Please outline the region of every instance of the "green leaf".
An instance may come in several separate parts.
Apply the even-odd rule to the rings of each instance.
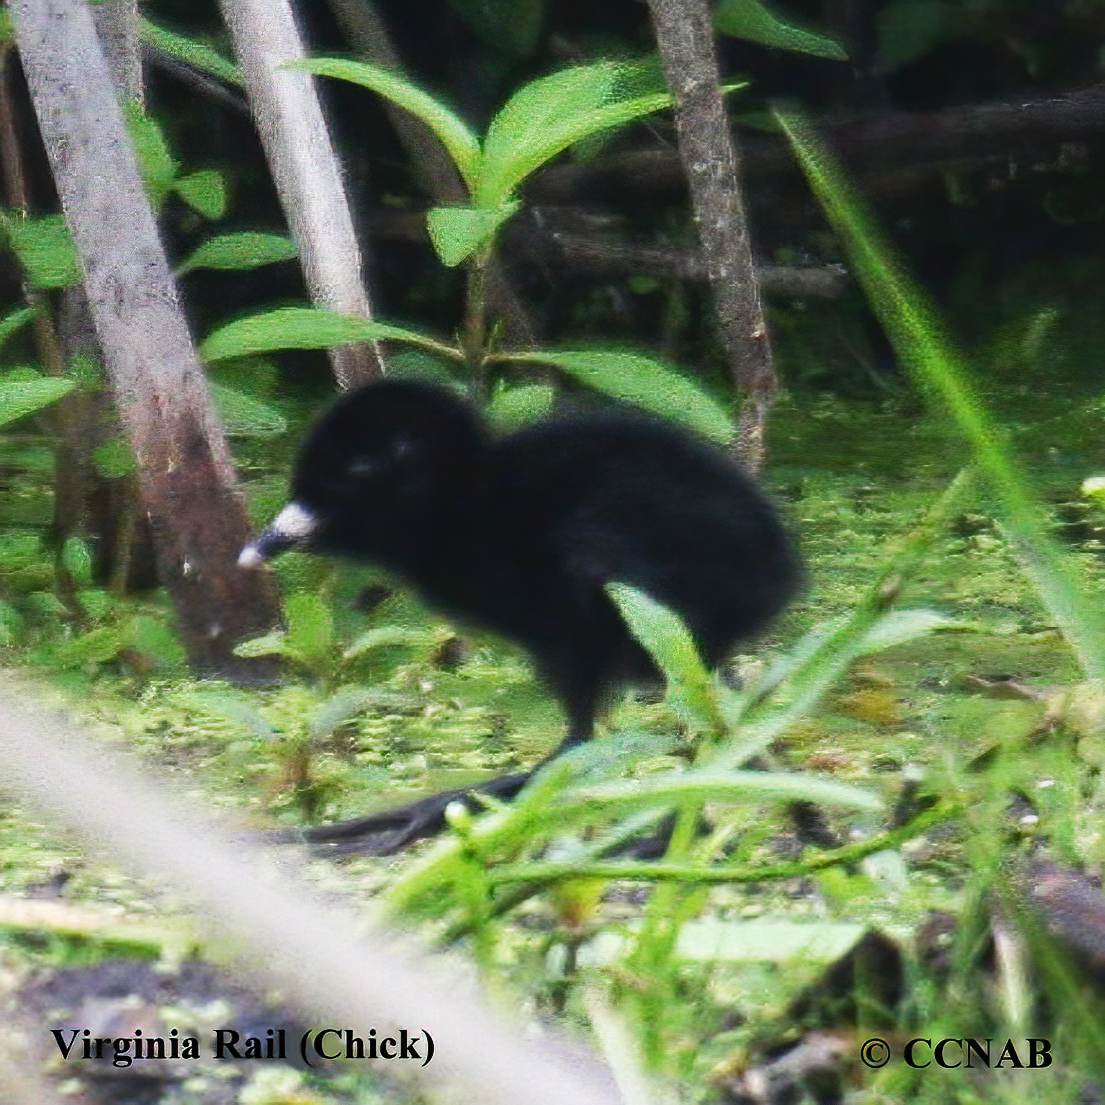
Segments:
[[[124,105],[124,114],[140,170],[151,204],[155,211],[160,208],[177,175],[177,166],[172,157],[159,125],[132,102]]]
[[[302,70],[321,76],[328,76],[356,83],[383,96],[423,121],[438,137],[454,161],[470,192],[474,190],[480,162],[480,145],[477,136],[459,117],[443,104],[401,76],[374,65],[336,58],[312,58],[288,63],[283,67]]]
[[[977,466],[985,474],[1000,505],[1000,526],[1012,545],[1022,569],[1072,647],[1088,677],[1105,683],[1105,622],[1097,605],[1088,601],[1077,569],[1049,533],[1050,522],[1033,497],[1029,482],[1005,445],[1008,435],[978,398],[978,390],[964,357],[949,338],[933,305],[895,256],[880,229],[806,119],[795,110],[775,109],[811,186],[851,261],[851,266],[903,364],[920,381],[928,393],[939,397],[972,449]]]
[[[965,629],[964,624],[958,620],[928,609],[900,609],[888,612],[866,631],[857,645],[858,655],[867,655],[897,646],[941,629]]]
[[[252,702],[245,695],[229,691],[221,692],[194,691],[175,696],[176,700],[184,707],[198,710],[211,716],[231,721],[242,726],[250,731],[256,736],[266,740],[275,738],[277,732]]]
[[[570,789],[559,799],[565,806],[648,807],[710,802],[725,803],[742,802],[752,799],[800,800],[858,810],[875,811],[883,809],[885,804],[879,796],[868,790],[804,774],[730,770],[709,767],[685,772],[664,772],[633,780],[626,780]]]
[[[92,556],[88,545],[82,540],[75,538],[69,538],[65,543],[62,550],[62,563],[78,585],[87,586],[91,584],[92,568]]]
[[[549,385],[525,385],[497,389],[488,405],[486,413],[492,422],[501,429],[510,430],[539,420],[551,411],[557,391]]]
[[[44,290],[71,287],[81,283],[83,275],[77,252],[61,214],[37,218],[22,218],[6,214],[1,219],[10,245],[26,274],[28,282],[37,290]]]
[[[431,645],[437,642],[440,636],[434,629],[421,629],[403,626],[384,626],[369,630],[357,637],[343,654],[343,658],[351,659],[377,648],[393,646],[408,646],[421,647]]]
[[[130,634],[128,625],[120,624],[98,628],[87,633],[62,647],[59,652],[59,660],[65,666],[89,663],[99,663],[111,660],[125,647],[129,644]]]
[[[836,60],[847,61],[849,56],[837,41],[825,35],[802,29],[782,21],[757,0],[721,0],[714,17],[714,25],[719,32],[769,46]]]
[[[312,592],[296,592],[286,599],[285,609],[288,625],[286,643],[312,665],[326,659],[333,642],[333,629],[332,616],[329,606],[319,594]]]
[[[35,310],[31,308],[21,308],[13,311],[0,321],[0,349],[11,336],[35,317]]]
[[[295,257],[298,251],[294,243],[284,235],[253,232],[239,232],[215,237],[200,245],[178,268],[178,275],[197,269],[211,269],[229,271],[248,271],[269,264],[287,260]]]
[[[199,42],[157,26],[145,18],[139,17],[140,31],[143,41],[188,64],[226,83],[240,87],[244,85],[240,69],[207,44]]]
[[[473,199],[478,207],[495,208],[507,201],[518,184],[548,160],[585,138],[671,106],[672,98],[665,89],[657,66],[647,63],[602,62],[568,69],[524,85],[493,118],[485,138],[483,164]]]
[[[641,591],[621,583],[607,583],[605,589],[615,603],[635,638],[644,646],[665,676],[669,696],[688,711],[700,726],[719,735],[724,729],[713,679],[700,658],[692,636],[676,614]]]
[[[578,352],[557,351],[510,355],[510,360],[523,363],[542,363],[555,365],[580,382],[621,400],[684,424],[719,444],[727,444],[734,437],[735,429],[721,405],[672,368],[646,356],[628,353],[595,350]]]
[[[962,470],[928,509],[920,524],[893,550],[884,565],[849,614],[831,618],[808,631],[798,643],[759,680],[754,694],[722,705],[732,726],[740,725],[738,737],[716,753],[711,763],[740,766],[772,745],[794,723],[811,712],[822,697],[862,651],[864,636],[885,616],[903,586],[919,568],[937,536],[963,508],[972,490],[971,470]]]
[[[309,726],[311,736],[317,739],[327,737],[342,724],[363,711],[384,705],[394,709],[399,696],[386,692],[375,691],[356,686],[341,688],[319,705],[311,718]]]
[[[302,653],[288,644],[283,633],[274,632],[239,643],[233,650],[235,655],[244,658],[255,658],[275,655],[282,656],[302,664],[307,664],[307,660]]]
[[[520,201],[511,201],[492,209],[449,206],[432,207],[426,214],[427,228],[433,245],[442,263],[448,267],[454,267],[482,248],[493,236],[499,227],[517,212],[521,205]]]
[[[0,382],[0,426],[14,421],[55,402],[73,390],[75,385],[71,380],[55,377],[49,377],[30,381],[10,382]]]
[[[375,321],[309,307],[286,307],[233,322],[212,333],[200,346],[201,358],[208,362],[283,349],[323,349],[341,345],[376,340],[392,340],[409,342],[455,360],[463,357],[457,350],[411,331]]]
[[[287,432],[287,421],[280,411],[248,394],[211,382],[209,386],[225,432],[233,436],[264,438],[276,436]]]
[[[173,189],[183,202],[209,220],[221,219],[227,210],[227,193],[223,174],[216,170],[200,170],[175,179]]]

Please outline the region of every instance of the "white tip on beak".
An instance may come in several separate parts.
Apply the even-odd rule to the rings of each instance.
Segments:
[[[243,548],[239,556],[237,563],[238,567],[244,569],[252,569],[260,565],[265,559],[259,548],[255,543],[251,543]]]
[[[243,548],[238,559],[238,567],[245,569],[252,569],[281,552],[308,539],[317,527],[316,518],[308,509],[293,501],[285,506],[271,524],[257,539]]]

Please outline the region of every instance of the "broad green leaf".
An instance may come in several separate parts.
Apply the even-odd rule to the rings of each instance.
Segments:
[[[155,25],[147,19],[140,17],[140,32],[143,41],[188,64],[229,84],[241,87],[244,83],[239,68],[209,46]]]
[[[655,65],[602,62],[591,65],[574,67],[530,83],[515,93],[493,119],[485,137],[483,163],[474,197],[477,207],[494,208],[507,201],[518,184],[552,157],[585,138],[671,106],[672,100]]]
[[[177,175],[177,168],[166,143],[160,126],[133,102],[124,106],[124,114],[138,164],[151,204],[155,211],[160,208]]]
[[[55,377],[50,377],[29,381],[12,382],[6,381],[0,383],[0,425],[7,424],[53,403],[73,390],[75,385],[71,380]]]
[[[430,95],[401,76],[371,64],[336,58],[311,58],[287,63],[285,67],[349,81],[378,93],[423,121],[438,137],[453,159],[470,192],[475,188],[480,162],[480,145],[477,136],[454,112]]]
[[[64,544],[61,557],[65,570],[69,572],[75,582],[81,586],[89,586],[92,581],[92,554],[86,542],[76,538],[69,538]]]
[[[715,802],[719,803],[766,799],[789,801],[802,800],[844,808],[871,811],[881,810],[885,804],[880,796],[868,790],[804,774],[732,770],[728,771],[710,767],[686,772],[664,772],[634,780],[613,782],[570,789],[558,800],[566,806],[579,805],[617,807],[668,806],[690,803]]]
[[[556,351],[511,355],[510,360],[523,363],[542,363],[555,365],[578,381],[616,398],[686,425],[719,444],[727,444],[736,433],[733,425],[721,405],[672,368],[651,358],[636,354],[595,350],[578,352]]]
[[[217,384],[208,384],[225,432],[229,435],[260,438],[277,436],[287,431],[287,420],[277,409],[243,392]]]
[[[341,345],[376,340],[396,340],[418,345],[455,360],[463,357],[457,350],[408,330],[386,324],[315,308],[286,307],[233,322],[212,333],[200,346],[200,356],[208,362],[283,349],[323,349]]]
[[[846,51],[833,38],[796,27],[781,20],[757,0],[721,0],[714,17],[714,26],[723,33],[769,46],[831,59],[844,61],[849,60]]]
[[[502,429],[513,429],[537,421],[550,412],[556,396],[556,390],[548,385],[524,385],[497,389],[488,406],[486,412],[491,421]]]
[[[2,217],[2,224],[12,250],[17,256],[30,284],[38,290],[44,290],[71,287],[81,283],[83,276],[77,252],[61,214],[37,218],[23,218],[7,214]]]
[[[490,240],[501,225],[516,213],[521,205],[519,201],[511,201],[492,209],[465,207],[433,207],[426,214],[427,228],[433,245],[442,263],[448,267],[454,267],[482,248]]]
[[[200,170],[177,178],[173,184],[173,189],[182,201],[209,220],[217,220],[225,215],[227,207],[227,193],[223,174],[216,170]]]
[[[294,258],[297,254],[296,245],[287,237],[282,235],[252,232],[241,232],[217,236],[200,245],[178,268],[178,275],[197,269],[211,269],[233,271],[247,271],[269,264]]]
[[[699,655],[691,634],[676,614],[641,591],[621,583],[607,583],[604,588],[614,601],[636,640],[643,645],[665,676],[669,696],[688,710],[699,725],[718,734],[723,730],[714,682]]]
[[[288,597],[285,604],[285,610],[288,626],[286,641],[289,646],[312,663],[325,659],[333,642],[333,627],[331,609],[319,594],[312,592],[297,592]]]
[[[21,308],[13,311],[8,315],[0,320],[0,348],[2,348],[6,341],[24,325],[32,320],[35,316],[35,310],[31,308]]]
[[[384,626],[369,630],[359,636],[343,653],[344,659],[351,659],[377,648],[399,645],[420,647],[434,644],[440,637],[434,629],[423,629],[401,626]]]

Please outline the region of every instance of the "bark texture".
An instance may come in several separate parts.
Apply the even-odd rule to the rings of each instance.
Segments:
[[[738,157],[721,94],[710,7],[707,0],[648,0],[668,84],[676,102],[675,118],[680,158],[686,174],[706,272],[714,296],[719,331],[742,402],[739,423],[738,453],[751,470],[758,470],[763,462],[766,415],[778,386],[752,256],[750,237],[740,185]]]
[[[198,671],[245,677],[260,667],[232,655],[239,638],[268,628],[280,617],[274,590],[266,576],[237,570],[235,556],[249,534],[231,459],[213,411],[202,368],[197,361],[88,8],[79,0],[16,0],[10,6],[25,74],[65,215],[84,268],[86,292],[118,410],[138,462],[143,503],[154,534],[161,577],[171,596],[190,661]]]
[[[256,124],[301,261],[311,298],[317,306],[364,318],[372,318],[371,304],[364,282],[361,257],[339,167],[311,75],[281,67],[306,55],[288,0],[222,0],[220,5],[240,62]],[[385,373],[385,362],[377,342],[335,348],[330,354],[335,377],[343,389],[357,386]]]

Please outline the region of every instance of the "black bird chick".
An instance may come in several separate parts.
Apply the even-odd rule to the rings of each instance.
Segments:
[[[603,587],[609,580],[629,584],[674,610],[685,622],[707,664],[715,666],[783,609],[795,590],[801,570],[786,531],[772,505],[729,457],[683,428],[645,415],[620,411],[557,416],[496,438],[472,407],[448,389],[422,382],[385,380],[342,397],[314,426],[301,449],[292,480],[292,500],[238,560],[249,568],[293,545],[379,564],[404,577],[426,601],[454,620],[499,633],[523,646],[566,710],[569,734],[555,754],[592,736],[595,722],[613,691],[623,684],[661,681],[660,673],[624,623]],[[441,828],[447,802],[472,793],[458,790],[349,826],[349,835],[383,834],[368,850],[381,854]],[[507,798],[522,789],[529,773],[501,778],[473,789]]]

